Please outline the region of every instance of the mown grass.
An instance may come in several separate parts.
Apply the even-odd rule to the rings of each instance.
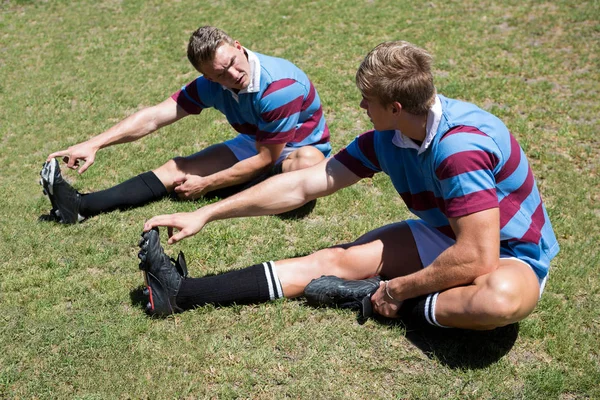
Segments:
[[[599,260],[600,220],[598,115],[600,83],[600,3],[596,1],[457,1],[417,3],[384,1],[214,1],[210,2],[112,1],[9,1],[0,2],[0,255],[0,398],[461,398],[599,398],[600,372]],[[184,54],[190,32],[204,23],[220,26],[253,50],[290,59],[307,72],[319,90],[330,125],[335,151],[368,127],[352,77],[362,57],[381,40],[404,39],[425,47],[435,54],[437,87],[441,93],[476,103],[502,117],[529,155],[562,249],[553,266],[544,297],[535,312],[519,325],[487,333],[417,331],[383,321],[359,325],[351,312],[309,309],[301,300],[228,308],[205,307],[164,320],[148,319],[142,311],[136,244],[144,220],[157,214],[189,210],[204,204],[163,201],[132,211],[102,215],[74,227],[36,222],[49,207],[37,183],[39,169],[47,154],[97,134],[137,109],[159,102],[195,76]],[[306,253],[354,238],[371,229],[409,216],[385,176],[378,176],[323,200],[303,221],[269,217],[216,222],[195,237],[169,248],[169,252],[185,251],[193,277]],[[95,165],[81,177],[69,171],[68,178],[82,191],[100,190],[154,167],[176,155],[185,155],[231,136],[231,130],[219,114],[208,112],[181,122],[139,142],[100,151]]]

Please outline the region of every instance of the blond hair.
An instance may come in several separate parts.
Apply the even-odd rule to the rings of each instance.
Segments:
[[[187,52],[188,59],[198,71],[203,63],[212,61],[216,51],[221,45],[225,44],[234,45],[235,41],[226,33],[220,29],[212,26],[202,26],[195,31],[190,37]]]
[[[397,101],[402,105],[403,110],[416,115],[426,114],[435,101],[435,88],[431,71],[432,57],[428,52],[410,43],[403,41],[393,41],[379,44],[367,55],[360,65],[356,74],[356,85],[363,95],[369,97],[375,97],[383,105],[389,105]]]

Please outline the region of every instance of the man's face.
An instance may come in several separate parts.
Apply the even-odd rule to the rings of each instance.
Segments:
[[[395,129],[392,108],[392,106],[383,106],[378,99],[371,96],[366,96],[364,94],[360,103],[360,107],[366,110],[367,114],[370,118],[375,130],[381,131],[386,130],[391,130]]]
[[[215,55],[212,61],[204,63],[200,66],[200,70],[206,79],[220,84],[228,88],[240,90],[246,88],[250,83],[250,65],[241,45],[237,40],[233,46],[226,43],[217,48]]]

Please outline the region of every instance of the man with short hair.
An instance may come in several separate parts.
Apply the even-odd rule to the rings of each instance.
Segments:
[[[306,296],[310,303],[323,305],[360,306],[371,305],[375,313],[394,318],[400,310],[426,325],[472,329],[491,329],[519,321],[531,313],[542,293],[552,258],[558,253],[559,247],[526,157],[518,143],[498,118],[472,104],[444,97],[436,93],[431,72],[431,57],[426,51],[404,41],[381,43],[367,55],[356,73],[357,85],[363,96],[360,106],[367,111],[375,129],[359,136],[337,155],[310,168],[271,178],[247,191],[192,212],[154,217],[145,223],[140,256],[150,294],[150,313],[163,315],[205,304],[253,303],[283,297]],[[187,277],[183,258],[172,263],[163,252],[156,226],[169,226],[170,244],[197,233],[208,222],[227,218],[273,214],[294,208],[303,203],[332,193],[380,171],[385,172],[408,207],[418,218],[391,224],[367,233],[353,242],[321,250],[304,257],[265,263],[215,276],[194,279]]]
[[[226,194],[245,188],[269,175],[297,170],[314,165],[329,155],[331,149],[328,128],[324,118],[319,96],[307,75],[289,61],[252,52],[218,28],[204,25],[193,33],[188,44],[188,59],[202,75],[159,104],[139,111],[104,132],[86,141],[49,155],[41,173],[41,183],[53,206],[51,217],[61,223],[74,223],[102,212],[140,206],[165,197],[173,192],[182,199],[196,199],[208,193]],[[155,170],[146,172],[107,190],[86,194],[78,194],[62,177],[56,157],[63,157],[69,168],[85,172],[94,162],[97,151],[110,145],[134,141],[191,114],[199,114],[204,108],[215,108],[224,114],[239,136],[222,143],[216,144],[188,157],[176,157]],[[85,161],[79,168],[79,160]]]

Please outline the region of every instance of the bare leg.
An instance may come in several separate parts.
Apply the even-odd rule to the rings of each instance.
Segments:
[[[492,329],[522,320],[534,310],[539,298],[539,283],[536,275],[530,267],[518,261],[507,259],[501,259],[499,268],[493,272],[479,277],[469,286],[453,288],[440,293],[436,305],[436,318],[441,325],[469,329]]]
[[[195,154],[185,157],[176,157],[153,171],[170,193],[175,187],[174,182],[187,174],[205,176],[224,170],[231,167],[236,164],[238,160],[231,150],[225,144],[221,143],[210,146]]]
[[[231,167],[239,161],[227,145],[220,143],[211,146],[195,154],[185,157],[176,157],[153,171],[170,193],[175,186],[174,182],[180,179],[187,174],[205,176],[213,174]],[[283,172],[287,172],[308,167],[320,162],[324,157],[320,151],[313,147],[308,146],[299,149],[293,152],[283,161],[282,166]]]
[[[296,297],[302,295],[305,287],[310,281],[323,275],[332,275],[347,279],[365,279],[378,274],[389,279],[410,274],[421,269],[422,265],[411,230],[406,223],[402,222],[383,227],[367,233],[353,242],[321,250],[304,257],[276,261],[276,267],[285,297]],[[507,259],[501,259],[499,268],[495,271],[477,278],[472,285],[452,288],[440,293],[436,305],[436,318],[439,323],[446,326],[469,329],[491,329],[521,320],[531,313],[537,303],[539,296],[539,285],[537,277],[530,267],[518,261]]]
[[[305,287],[310,281],[323,275],[333,275],[346,279],[364,279],[380,274],[389,278],[412,273],[422,268],[420,260],[412,234],[408,226],[404,221],[382,227],[367,233],[353,242],[321,250],[304,257],[276,261],[276,268],[285,297],[296,297],[302,295]]]

